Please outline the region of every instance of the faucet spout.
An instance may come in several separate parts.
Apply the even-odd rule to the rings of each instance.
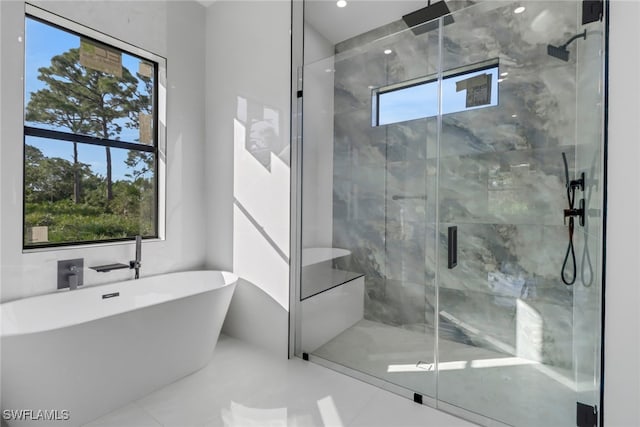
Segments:
[[[135,259],[130,262],[130,269],[135,269],[135,274],[134,278],[139,280],[139,273],[141,265],[141,254],[142,238],[140,234],[135,237],[135,245],[136,243],[135,252]]]

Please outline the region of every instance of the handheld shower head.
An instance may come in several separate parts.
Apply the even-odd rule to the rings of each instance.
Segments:
[[[564,61],[569,61],[569,51],[567,50],[567,46],[576,39],[581,38],[586,39],[587,32],[585,28],[584,33],[577,34],[572,37],[564,44],[560,46],[547,45],[547,51],[548,55],[555,57]]]
[[[569,177],[569,172],[568,165],[566,157],[566,153],[562,152],[562,156],[564,165],[565,177],[565,184],[568,189],[569,186],[569,182],[570,184]]]

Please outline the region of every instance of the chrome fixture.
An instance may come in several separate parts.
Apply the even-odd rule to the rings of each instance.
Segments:
[[[392,196],[392,200],[399,200],[414,199],[427,200],[427,195],[397,195],[397,194]]]
[[[129,264],[119,263],[110,264],[88,267],[98,272],[109,272],[114,270],[125,269],[135,269],[135,274],[134,279],[139,279],[139,273],[141,265],[141,255],[142,237],[138,234],[135,238],[135,259],[130,261],[129,260]]]
[[[79,286],[83,285],[83,270],[84,260],[82,258],[78,259],[62,260],[58,261],[57,278],[57,289],[69,288],[71,290],[75,290]]]
[[[405,23],[412,31],[415,35],[419,35],[435,29],[438,27],[438,21],[434,21],[437,19],[444,16],[443,25],[448,25],[454,22],[451,12],[449,8],[444,0],[439,1],[432,4],[431,0],[428,0],[427,6],[403,16],[401,17]]]
[[[130,267],[129,265],[121,263],[112,263],[114,264],[109,264],[97,266],[94,266],[88,267],[98,272],[102,272],[104,273],[109,272],[114,270],[125,269],[129,269]]]
[[[568,286],[573,285],[576,280],[577,274],[576,258],[573,240],[574,232],[574,217],[578,217],[580,226],[585,226],[585,199],[581,198],[579,202],[579,208],[574,208],[576,190],[585,191],[585,176],[584,172],[580,174],[580,179],[576,180],[570,180],[568,164],[566,159],[566,155],[563,151],[562,156],[564,165],[566,188],[569,208],[564,210],[564,220],[566,225],[566,219],[569,218],[568,231],[569,235],[568,240],[568,245],[561,271],[561,276],[563,283]],[[572,268],[572,274],[568,279],[565,274],[565,270],[569,260],[571,256]]]
[[[131,269],[135,269],[135,274],[134,279],[139,279],[139,272],[141,265],[141,254],[142,238],[140,234],[135,237],[135,245],[136,243],[135,252],[135,259],[129,263]]]
[[[564,61],[569,61],[569,52],[566,47],[575,40],[581,38],[586,39],[587,35],[586,28],[583,33],[576,34],[572,37],[564,44],[560,46],[548,45],[547,50],[548,55],[555,57]]]
[[[77,266],[73,265],[71,265],[68,269],[70,272],[67,277],[70,290],[74,290],[77,289],[78,283]]]

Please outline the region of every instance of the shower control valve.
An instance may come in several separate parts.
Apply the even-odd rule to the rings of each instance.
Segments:
[[[576,189],[576,188],[582,191],[584,191],[585,187],[585,174],[586,173],[582,172],[579,179],[570,181],[569,186],[572,189]]]
[[[564,209],[564,222],[566,226],[566,218],[569,217],[579,217],[579,222],[581,226],[584,226],[585,222],[585,203],[584,199],[581,199],[579,203],[580,207],[577,209]]]
[[[83,276],[84,260],[81,258],[78,259],[58,260],[57,277],[57,289],[69,288],[70,290],[77,289],[77,287],[83,285]]]

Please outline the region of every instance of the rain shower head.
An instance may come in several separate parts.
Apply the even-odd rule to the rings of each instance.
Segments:
[[[428,6],[403,16],[402,18],[406,24],[412,31],[415,35],[419,35],[437,28],[438,24],[435,20],[443,16],[444,16],[444,26],[454,22],[453,18],[450,14],[450,10],[445,1],[441,0],[432,4],[430,0],[428,2]]]
[[[576,39],[581,38],[586,39],[587,32],[586,33],[586,28],[583,33],[578,34],[569,39],[564,45],[558,46],[551,45],[547,45],[547,51],[548,55],[549,55],[562,60],[566,62],[569,60],[569,51],[567,50],[567,46]]]

